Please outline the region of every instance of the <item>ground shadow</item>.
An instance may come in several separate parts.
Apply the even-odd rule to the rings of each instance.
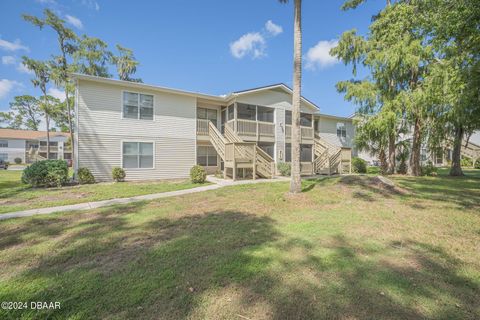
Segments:
[[[56,240],[46,255],[30,257],[31,262],[8,281],[3,279],[4,288],[0,290],[0,301],[62,301],[62,309],[55,311],[22,311],[21,317],[41,319],[51,317],[71,318],[172,319],[202,318],[333,319],[472,319],[480,317],[480,311],[477,304],[480,294],[478,284],[458,271],[463,264],[438,247],[405,239],[399,239],[382,247],[370,248],[341,234],[318,241],[297,238],[280,233],[273,218],[240,211],[215,211],[186,214],[177,218],[168,218],[163,214],[152,214],[148,219],[130,220],[140,209],[144,209],[145,203],[108,208],[73,219],[75,214],[32,220],[2,236],[11,239],[3,244],[3,250],[37,238],[44,241],[54,236]],[[18,318],[20,313],[0,311],[1,318]],[[232,302],[226,298],[233,294]],[[206,300],[210,303],[205,310]]]

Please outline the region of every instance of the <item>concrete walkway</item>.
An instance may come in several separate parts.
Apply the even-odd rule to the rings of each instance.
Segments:
[[[255,180],[246,180],[236,181],[219,179],[213,176],[208,176],[206,180],[214,184],[194,188],[174,191],[136,196],[125,198],[119,198],[92,202],[88,202],[70,205],[34,209],[0,214],[0,220],[4,220],[14,218],[27,217],[37,215],[49,214],[59,212],[86,210],[121,204],[126,204],[134,202],[164,198],[177,196],[213,190],[229,186],[244,184],[250,184],[270,182],[288,181],[290,178],[259,179]]]

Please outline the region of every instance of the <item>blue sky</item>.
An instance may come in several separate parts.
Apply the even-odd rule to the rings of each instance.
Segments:
[[[21,14],[26,13],[40,16],[44,8],[50,8],[66,20],[77,33],[98,37],[107,42],[112,50],[117,43],[132,49],[140,63],[137,74],[145,83],[211,94],[225,94],[235,91],[281,82],[292,85],[293,17],[293,0],[288,4],[281,4],[276,0],[250,0],[234,1],[214,0],[196,1],[192,0],[160,1],[66,0],[1,0],[0,7],[0,111],[6,110],[13,96],[23,94],[40,94],[30,83],[31,77],[19,62],[23,54],[38,59],[46,59],[57,53],[56,38],[51,30],[40,31],[22,20]],[[318,105],[323,113],[346,116],[353,113],[355,106],[344,100],[342,95],[336,92],[335,83],[352,78],[351,69],[328,56],[328,50],[344,31],[355,28],[362,33],[366,32],[373,13],[378,12],[384,4],[384,0],[371,0],[356,10],[343,12],[339,9],[344,0],[303,0],[303,46],[304,64],[302,84],[302,94]],[[54,95],[62,94],[52,86],[50,93]],[[361,70],[359,76],[367,76],[365,70]]]

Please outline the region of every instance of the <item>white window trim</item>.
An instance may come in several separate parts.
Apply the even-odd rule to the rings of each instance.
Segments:
[[[197,145],[196,150],[196,165],[198,165],[202,166],[204,165],[199,164],[198,161],[198,148],[201,147],[212,148],[215,152],[217,159],[217,165],[213,166],[214,165],[210,166],[208,164],[208,160],[209,154],[207,151],[207,166],[205,166],[203,167],[211,167],[209,168],[219,167],[219,156],[215,149],[213,145]]]
[[[120,99],[121,103],[120,102],[121,108],[121,118],[122,120],[143,121],[154,121],[156,120],[155,113],[155,95],[150,93],[141,92],[126,90],[122,90]],[[140,114],[140,94],[152,96],[153,100],[153,116],[152,120],[136,118],[136,119],[124,117],[124,93],[129,93],[138,94],[138,117]]]
[[[156,167],[156,146],[155,141],[151,140],[130,139],[126,140],[121,140],[120,143],[120,158],[121,166],[120,166],[123,170],[134,171],[154,170]],[[153,145],[153,167],[151,168],[124,168],[123,165],[123,143],[125,142],[150,143],[154,144]]]

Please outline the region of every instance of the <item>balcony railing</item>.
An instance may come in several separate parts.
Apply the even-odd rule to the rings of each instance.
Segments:
[[[301,138],[304,139],[313,139],[314,137],[314,129],[310,127],[306,127],[302,126],[300,127],[301,131]],[[291,134],[292,132],[291,125],[286,125],[285,128],[285,137],[291,139]]]
[[[50,152],[52,153],[59,152],[59,147],[57,146],[50,146]],[[47,152],[47,146],[39,146],[38,151],[42,153]],[[63,148],[63,152],[66,153],[71,152],[71,147],[69,146],[64,146]],[[31,148],[34,149],[36,148]]]
[[[236,130],[237,134],[246,136],[265,137],[275,137],[275,123],[256,121],[252,120],[236,119]],[[233,125],[234,121],[230,124]]]
[[[209,120],[203,119],[197,119],[197,135],[208,135],[209,133]]]

